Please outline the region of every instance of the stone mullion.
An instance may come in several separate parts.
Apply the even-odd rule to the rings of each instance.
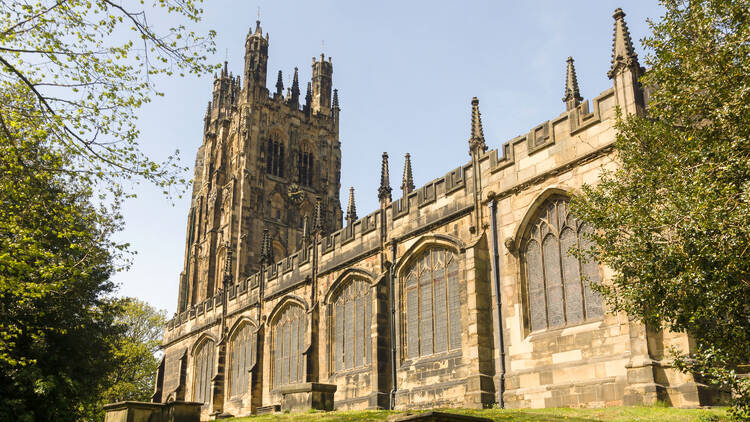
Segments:
[[[419,263],[417,263],[416,282],[415,290],[416,289],[417,315],[416,319],[417,327],[416,334],[417,340],[416,344],[417,348],[415,358],[418,358],[422,356],[422,338],[421,334],[422,330],[422,288],[420,280],[422,275],[422,271],[420,271]],[[408,348],[407,351],[408,354]]]
[[[436,320],[435,313],[436,308],[435,303],[435,290],[434,267],[435,267],[434,258],[436,251],[434,248],[429,254],[430,264],[429,268],[430,278],[431,307],[431,314],[432,336],[432,354],[436,353],[436,344],[435,340],[437,332]],[[446,335],[448,334],[446,331]]]
[[[539,225],[538,236],[538,241],[540,253],[540,262],[541,268],[543,289],[542,290],[544,297],[544,301],[545,307],[544,311],[545,315],[545,328],[547,331],[550,327],[549,318],[549,309],[547,291],[547,281],[545,260],[543,238],[542,234],[541,225]],[[529,299],[531,296],[529,291],[529,293]],[[529,303],[531,306],[531,298]],[[528,269],[527,274],[528,276]]]
[[[588,313],[584,282],[583,278],[584,278],[583,266],[580,257],[577,261],[579,270],[579,281],[581,288],[582,305],[583,319],[584,321],[588,320]],[[575,231],[576,239],[576,246],[579,251],[580,249],[580,231],[582,228],[582,224],[580,224],[576,218],[576,226],[578,226]]]
[[[557,219],[555,227],[556,231],[554,234],[556,240],[558,252],[558,262],[560,269],[560,276],[562,303],[562,307],[564,326],[568,326],[567,305],[567,298],[565,284],[565,279],[563,267],[563,254],[560,237],[562,230],[560,226],[560,211],[559,202],[555,201],[553,204],[556,211],[556,215]]]

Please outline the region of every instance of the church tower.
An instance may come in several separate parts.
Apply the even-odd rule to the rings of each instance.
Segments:
[[[269,35],[263,32],[259,20],[245,39],[244,71],[241,76],[234,76],[229,70],[226,61],[220,74],[214,76],[213,93],[204,118],[203,142],[196,155],[194,179],[187,229],[184,269],[180,276],[178,313],[217,294],[224,281],[228,254],[233,257],[229,264],[229,274],[233,283],[244,280],[260,269],[262,236],[266,229],[274,258],[280,260],[296,251],[301,246],[304,220],[311,217],[317,200],[321,201],[324,230],[333,231],[342,227],[342,211],[339,198],[341,153],[338,131],[339,104],[337,92],[332,96],[333,61],[321,55],[320,61],[313,60],[312,77],[304,103],[300,105],[300,92],[297,69],[293,70],[294,82],[285,94],[280,74],[275,95],[270,95],[267,85],[267,71]]]

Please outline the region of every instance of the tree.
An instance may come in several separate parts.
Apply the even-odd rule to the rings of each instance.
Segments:
[[[119,301],[123,313],[117,319],[118,323],[125,327],[125,333],[117,342],[115,346],[115,356],[117,367],[110,376],[107,389],[103,394],[101,403],[107,403],[126,400],[137,401],[149,401],[154,391],[154,378],[160,362],[158,355],[163,335],[163,330],[166,324],[166,312],[158,310],[146,303],[135,298],[124,298]]]
[[[10,0],[0,2],[0,201],[0,420],[75,420],[92,417],[123,352],[125,327],[118,321],[122,308],[112,297],[116,289],[109,275],[127,265],[128,245],[112,242],[111,235],[123,226],[119,205],[130,193],[123,189],[124,182],[146,180],[167,190],[185,185],[176,155],[159,164],[140,152],[134,111],[156,94],[156,77],[177,74],[204,74],[214,69],[205,56],[214,51],[213,31],[202,37],[179,25],[163,30],[151,25],[140,3],[111,0],[42,0],[38,1]],[[193,23],[201,18],[200,0],[153,0],[154,12]]]
[[[643,86],[655,87],[646,116],[632,115],[618,122],[616,146],[619,169],[604,172],[597,186],[586,186],[573,203],[577,214],[597,228],[593,237],[596,247],[590,252],[616,272],[611,282],[599,288],[613,308],[644,320],[648,326],[689,333],[697,345],[690,353],[674,350],[678,367],[732,390],[736,398],[734,411],[737,418],[750,418],[750,383],[737,375],[737,367],[750,361],[750,0],[661,0],[666,12],[659,22],[650,22],[654,34],[643,41],[649,52],[647,59],[648,69],[642,79]]]
[[[162,95],[156,88],[156,77],[163,75],[206,74],[216,67],[207,63],[205,54],[214,52],[213,31],[202,37],[180,25],[162,30],[150,24],[146,12],[137,9],[145,2],[126,2],[115,0],[43,0],[36,2],[9,0],[0,4],[0,90],[31,97],[22,103],[39,118],[35,122],[53,148],[65,154],[69,161],[66,171],[75,171],[78,177],[110,189],[118,197],[122,195],[122,183],[126,180],[147,180],[165,188],[184,186],[183,171],[176,160],[178,152],[162,164],[151,160],[140,151],[134,110],[150,100],[150,95]],[[153,0],[154,9],[148,16],[158,13],[175,15],[179,19],[196,22],[201,18],[200,0]],[[0,129],[11,138],[15,129],[26,124],[25,120],[14,120],[6,104],[0,104]]]
[[[115,267],[116,251],[122,247],[108,239],[120,222],[109,211],[95,208],[90,203],[91,187],[60,171],[67,164],[64,156],[50,149],[44,131],[34,129],[30,127],[15,129],[13,139],[0,132],[0,420],[75,420],[86,414],[96,400],[107,376],[114,367],[113,346],[123,330],[115,322],[117,307],[108,298],[116,288],[109,278]],[[0,102],[12,110],[28,110],[28,104],[17,103],[28,96],[0,91]],[[17,114],[11,114],[11,119],[21,119]]]

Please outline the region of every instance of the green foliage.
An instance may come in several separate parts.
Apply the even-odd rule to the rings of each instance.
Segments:
[[[125,183],[147,180],[165,189],[186,186],[176,154],[161,164],[149,159],[140,151],[134,111],[156,94],[156,77],[210,72],[215,67],[207,63],[206,54],[214,51],[213,31],[201,37],[180,24],[162,31],[150,24],[142,2],[98,0],[37,1],[9,0],[0,2],[0,248],[0,420],[77,420],[100,417],[100,400],[109,397],[142,397],[153,373],[154,324],[162,322],[163,316],[136,302],[112,300],[115,288],[109,277],[126,263],[128,245],[113,242],[110,236],[124,224],[119,211],[121,201],[129,195],[123,188]],[[196,22],[201,18],[200,0],[153,0],[148,17],[172,15],[173,20]],[[126,321],[135,323],[140,332],[122,324]]]
[[[90,204],[91,188],[60,171],[67,163],[64,157],[47,146],[45,133],[29,126],[15,131],[16,137],[10,138],[0,132],[0,420],[73,420],[85,413],[93,403],[108,374],[114,366],[112,347],[122,330],[115,322],[118,306],[106,299],[116,287],[108,279],[114,268],[113,260],[120,245],[113,244],[109,237],[120,221],[108,210],[96,209]],[[0,102],[14,110],[24,110],[26,105],[17,100],[30,97],[0,91]]]
[[[659,22],[652,22],[653,35],[643,41],[649,51],[647,72],[642,79],[644,86],[656,87],[650,103],[647,117],[629,116],[618,123],[617,149],[619,169],[605,172],[596,186],[587,186],[574,202],[576,212],[596,228],[594,255],[616,272],[611,283],[599,288],[613,309],[643,319],[649,326],[689,332],[697,346],[676,362],[682,369],[701,372],[704,380],[732,388],[737,397],[736,417],[741,417],[747,398],[748,389],[732,370],[750,360],[750,185],[750,0],[661,0],[667,12]],[[710,363],[712,370],[699,362]]]
[[[62,152],[69,160],[79,177],[111,189],[120,196],[123,180],[148,180],[168,190],[173,187],[185,187],[184,169],[178,165],[178,151],[161,164],[153,161],[143,154],[139,148],[134,110],[150,100],[150,95],[162,95],[156,88],[155,81],[159,75],[206,74],[216,67],[207,63],[206,54],[214,51],[214,31],[202,36],[190,31],[182,24],[162,31],[148,22],[147,16],[157,15],[165,21],[170,14],[186,21],[197,22],[201,18],[200,0],[152,0],[153,10],[147,15],[142,9],[145,2],[126,2],[106,0],[29,1],[21,0],[6,0],[0,4],[0,90],[31,96],[36,101],[25,103],[37,117],[38,129],[44,131],[53,148]],[[0,128],[7,136],[28,122],[11,118],[8,106],[0,103]]]
[[[124,326],[126,331],[116,344],[115,349],[115,357],[118,367],[107,383],[109,387],[103,394],[103,403],[129,400],[134,401],[149,401],[154,390],[154,378],[161,359],[158,356],[163,335],[163,329],[166,324],[166,311],[159,311],[147,303],[134,298],[125,298],[120,300],[122,312],[117,321]]]
[[[118,301],[121,312],[115,321],[126,331],[117,339],[114,345],[114,359],[116,363],[116,367],[105,382],[107,388],[101,395],[98,408],[99,418],[104,417],[100,407],[104,404],[122,401],[150,401],[154,390],[154,378],[160,362],[159,354],[163,330],[166,323],[166,311],[159,311],[147,303],[134,298],[123,298]]]

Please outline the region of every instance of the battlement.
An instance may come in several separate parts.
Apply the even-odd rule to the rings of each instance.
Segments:
[[[262,89],[263,96],[253,99],[257,102],[261,101],[273,107],[297,114],[299,118],[318,121],[322,124],[329,124],[336,121],[339,108],[337,93],[331,100],[331,93],[317,93],[315,88],[325,84],[331,92],[330,74],[333,70],[327,72],[327,80],[318,84],[309,82],[304,104],[299,102],[299,89],[296,72],[293,86],[287,89],[285,95],[280,71],[277,83],[277,91],[273,93],[266,89]],[[225,62],[224,68],[219,75],[215,74],[213,83],[212,96],[208,104],[205,118],[207,131],[210,124],[222,118],[230,119],[239,105],[247,100],[248,94],[242,92],[251,88],[247,86],[243,87],[240,76],[227,71],[228,62]],[[323,101],[324,107],[314,108],[316,99]],[[330,66],[330,56],[329,61],[324,63]],[[325,86],[318,89],[325,90]]]

